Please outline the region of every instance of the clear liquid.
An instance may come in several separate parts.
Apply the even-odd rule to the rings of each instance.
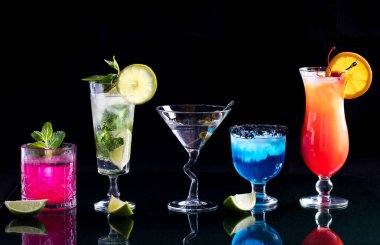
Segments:
[[[207,141],[211,136],[219,124],[219,121],[214,121],[201,124],[191,125],[186,125],[170,121],[168,124],[170,128],[177,138],[186,149],[200,149]]]
[[[129,166],[131,147],[131,142],[134,114],[134,105],[127,102],[124,98],[117,94],[99,93],[101,94],[91,94],[91,101],[93,124],[94,129],[97,158],[98,172],[105,175],[118,175],[127,173],[129,170]],[[116,149],[110,150],[106,148],[103,140],[104,132],[108,134],[113,138],[123,138],[123,144],[118,147],[122,149],[122,162],[119,169],[112,161],[113,160],[111,156]],[[111,117],[113,119],[107,119],[107,117]],[[105,127],[109,128],[105,132]]]

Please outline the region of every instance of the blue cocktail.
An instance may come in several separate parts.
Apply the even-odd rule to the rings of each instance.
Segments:
[[[244,125],[236,125],[230,128],[231,143],[232,155],[234,166],[238,173],[252,183],[252,191],[256,193],[256,201],[255,210],[265,210],[267,211],[275,208],[278,202],[276,198],[268,196],[265,191],[266,182],[278,175],[281,170],[284,163],[285,157],[286,141],[287,127],[280,125],[254,124],[246,124]]]

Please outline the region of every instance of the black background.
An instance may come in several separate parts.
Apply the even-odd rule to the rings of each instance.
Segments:
[[[373,82],[367,93],[360,98],[345,101],[345,110],[350,139],[350,152],[346,163],[340,173],[352,173],[359,176],[374,176],[380,172],[380,165],[377,155],[380,123],[377,114],[379,110],[379,83],[378,78],[380,50],[380,24],[377,8],[369,1],[307,1],[301,2],[283,1],[277,4],[270,1],[255,1],[248,6],[243,2],[208,1],[146,2],[126,2],[122,5],[110,1],[106,4],[81,6],[64,3],[40,6],[36,3],[19,6],[14,5],[4,9],[12,18],[1,17],[2,41],[2,86],[0,100],[2,106],[1,135],[2,155],[1,168],[4,173],[19,173],[20,157],[20,145],[31,141],[30,133],[34,130],[39,130],[45,121],[51,121],[55,130],[64,130],[67,134],[66,141],[78,144],[78,174],[97,174],[88,84],[79,79],[96,74],[106,74],[112,71],[103,60],[111,59],[114,54],[121,67],[134,63],[145,63],[154,70],[158,79],[158,89],[152,100],[136,107],[131,160],[131,174],[149,172],[181,172],[188,155],[155,110],[156,106],[164,104],[187,103],[227,104],[231,100],[236,101],[232,111],[202,150],[195,172],[230,172],[237,175],[232,165],[228,129],[231,125],[246,123],[264,123],[283,124],[289,127],[286,160],[282,174],[289,172],[309,172],[302,160],[300,152],[300,135],[304,113],[304,88],[297,68],[304,66],[326,66],[328,52],[333,45],[338,48],[333,54],[344,51],[352,51],[360,54],[367,59],[373,69]],[[134,186],[144,186],[142,181]]]

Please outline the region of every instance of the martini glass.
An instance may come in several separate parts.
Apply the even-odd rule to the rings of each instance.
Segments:
[[[168,204],[168,209],[171,211],[186,213],[193,213],[213,211],[217,209],[217,204],[212,202],[199,200],[198,195],[198,178],[189,168],[193,166],[197,161],[200,151],[219,125],[229,113],[233,102],[232,102],[227,106],[199,104],[183,104],[158,106],[156,109],[157,111],[167,124],[189,155],[188,161],[183,168],[185,174],[191,179],[191,183],[187,199],[179,201],[173,201]]]

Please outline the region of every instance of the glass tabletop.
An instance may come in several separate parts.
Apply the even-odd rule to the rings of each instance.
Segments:
[[[267,212],[264,221],[260,215],[254,215],[254,222],[250,219],[244,224],[237,225],[242,218],[252,215],[248,213],[239,213],[227,210],[221,203],[228,195],[250,191],[250,186],[235,173],[211,172],[202,172],[198,174],[203,187],[200,191],[199,196],[216,202],[220,205],[215,212],[195,214],[184,214],[169,212],[166,204],[174,198],[181,198],[189,182],[180,172],[161,173],[135,171],[120,179],[121,198],[130,198],[136,201],[135,213],[126,220],[118,223],[109,222],[106,214],[94,212],[93,202],[101,197],[106,191],[107,179],[97,174],[78,173],[77,183],[78,191],[78,206],[70,212],[41,214],[32,223],[33,233],[40,232],[45,234],[23,234],[18,231],[10,233],[9,227],[22,226],[23,222],[9,212],[3,204],[0,210],[0,244],[252,244],[261,240],[275,244],[305,244],[311,241],[325,241],[332,238],[333,244],[379,244],[378,227],[380,227],[380,214],[379,185],[372,181],[350,175],[338,174],[333,177],[336,188],[332,193],[349,199],[349,207],[341,210],[329,210],[331,219],[329,228],[318,229],[315,218],[318,210],[302,208],[299,204],[299,197],[314,193],[313,185],[316,178],[313,174],[298,174],[283,172],[270,183],[269,193],[275,195],[280,203],[275,210]],[[11,194],[3,198],[9,200],[20,200],[20,187],[17,180],[18,176],[2,176],[3,183],[8,183]],[[279,237],[272,242],[273,237]]]

